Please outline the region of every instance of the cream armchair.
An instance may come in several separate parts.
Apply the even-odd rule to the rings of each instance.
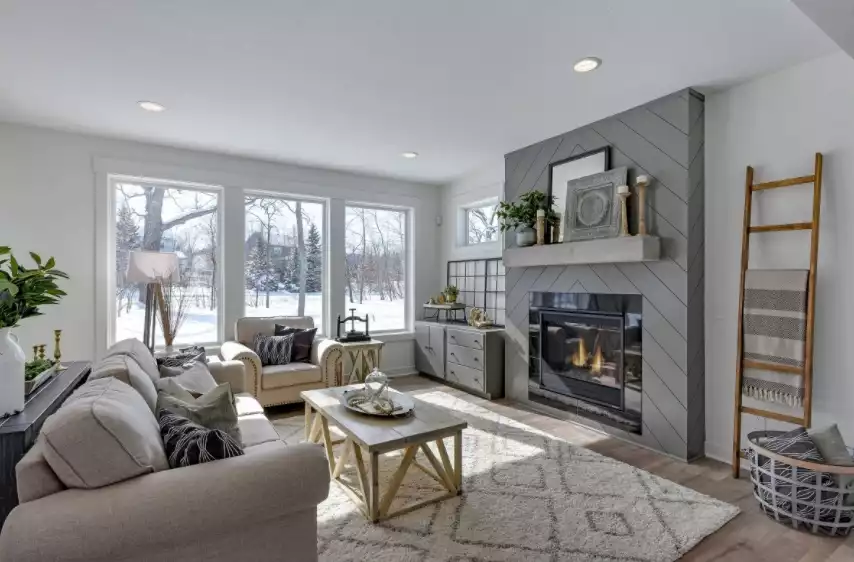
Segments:
[[[258,334],[273,335],[276,323],[294,328],[307,329],[315,328],[312,317],[280,317],[242,318],[237,321],[235,327],[235,341],[223,343],[220,354],[224,361],[239,360],[245,365],[246,390],[254,395],[263,407],[300,402],[300,391],[337,386],[341,384],[342,376],[343,346],[332,339],[321,340],[315,339],[311,352],[311,363],[292,363],[285,365],[262,366],[260,359],[252,348],[253,339]]]

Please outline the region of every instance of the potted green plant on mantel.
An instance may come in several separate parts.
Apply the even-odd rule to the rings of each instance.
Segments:
[[[68,279],[67,274],[55,268],[55,259],[50,257],[44,264],[38,254],[30,252],[30,256],[36,264],[36,268],[28,268],[20,264],[13,255],[10,247],[0,245],[0,416],[6,416],[20,412],[24,408],[25,386],[25,355],[11,329],[17,327],[22,319],[41,315],[40,306],[56,304],[67,294],[56,285],[58,279]]]
[[[554,202],[554,197],[537,190],[534,190],[521,195],[518,202],[509,202],[503,201],[499,203],[499,209],[495,212],[501,224],[501,231],[516,230],[516,245],[521,247],[533,245],[536,241],[536,234],[534,228],[536,224],[538,210],[546,210],[549,214]]]

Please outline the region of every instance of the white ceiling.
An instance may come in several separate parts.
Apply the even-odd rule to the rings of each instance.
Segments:
[[[854,58],[854,3],[850,0],[794,0],[797,6],[811,19],[831,38],[844,50]]]
[[[446,181],[503,154],[688,86],[718,87],[836,50],[836,46],[788,0],[253,0],[0,0],[0,120],[18,122],[277,160],[285,160],[435,182]],[[601,69],[585,76],[571,72],[573,62],[590,54],[604,59]],[[143,112],[135,103],[144,99],[159,101],[169,109],[160,115]],[[422,156],[405,161],[399,154],[412,149]]]

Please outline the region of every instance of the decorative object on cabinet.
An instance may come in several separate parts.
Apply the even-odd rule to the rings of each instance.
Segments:
[[[636,179],[636,186],[638,198],[638,235],[644,236],[648,234],[646,222],[646,191],[649,184],[649,178],[645,175],[639,175]]]
[[[66,293],[58,287],[57,280],[68,278],[67,274],[55,268],[55,259],[51,257],[43,263],[41,257],[34,252],[30,252],[30,256],[35,264],[34,268],[24,266],[16,259],[9,246],[0,246],[0,417],[16,414],[25,407],[25,369],[26,357],[17,337],[11,331],[24,319],[42,314],[40,308],[45,305],[57,304]]]
[[[445,317],[444,322],[458,322],[457,312],[462,311],[463,315],[463,322],[467,322],[467,306],[463,303],[447,303],[443,304],[424,304],[424,319],[439,322],[441,321],[441,314],[444,310]],[[427,314],[430,310],[435,311],[433,314]],[[453,312],[453,319],[451,316]]]
[[[344,372],[342,384],[356,384],[364,382],[367,375],[374,369],[379,369],[381,362],[381,353],[384,343],[377,340],[370,339],[365,341],[340,342],[344,349],[344,358],[343,362]]]
[[[479,328],[493,327],[493,322],[489,317],[482,309],[478,308],[473,308],[470,313],[469,320],[469,325]]]
[[[27,363],[25,367],[25,396],[28,396],[40,386],[49,380],[59,371],[57,363],[47,359],[37,359]]]
[[[620,236],[625,237],[630,236],[628,224],[627,199],[630,195],[630,191],[628,185],[621,185],[617,187],[617,192],[621,199],[621,227]]]
[[[516,230],[516,245],[521,247],[533,245],[536,241],[536,234],[534,228],[537,223],[538,210],[550,209],[555,199],[538,190],[534,190],[521,195],[518,202],[500,202],[496,214],[501,225],[501,231]]]
[[[469,392],[491,399],[504,397],[504,331],[496,328],[475,328],[467,326],[439,325],[428,322],[416,322],[416,367],[419,372],[435,377]]]
[[[62,330],[56,329],[54,332],[55,340],[54,359],[56,366],[57,370],[61,370],[64,368],[61,363],[61,350],[60,345]]]
[[[564,215],[568,198],[568,183],[572,180],[599,173],[604,172],[610,169],[610,147],[606,146],[601,148],[576,155],[549,164],[549,186],[546,194],[553,197],[553,202],[551,206],[552,212],[556,217],[558,226],[558,235],[551,237],[550,243],[564,242],[564,227],[566,223]]]
[[[570,181],[568,187],[570,191],[567,203],[564,241],[573,241],[615,237],[619,235],[621,218],[621,199],[617,192],[617,186],[626,184],[627,167],[615,169]]]
[[[338,314],[337,321],[336,341],[341,343],[354,342],[363,342],[372,340],[369,333],[369,314],[365,315],[364,319],[355,314],[356,308],[350,308],[351,315],[343,319]],[[356,331],[356,321],[365,324],[365,332]],[[346,330],[346,324],[349,320],[351,324],[351,329],[342,336],[341,332],[342,324]]]
[[[443,293],[445,297],[446,302],[452,304],[457,302],[457,298],[459,293],[459,288],[455,285],[449,285],[444,289]]]
[[[448,262],[446,283],[455,285],[460,288],[460,301],[466,304],[468,314],[473,307],[481,308],[491,317],[496,325],[503,326],[505,319],[505,269],[501,258],[482,259],[453,261]],[[520,252],[534,251],[540,248],[513,248]]]

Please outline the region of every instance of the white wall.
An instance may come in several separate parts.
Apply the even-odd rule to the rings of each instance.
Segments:
[[[64,358],[92,358],[103,346],[105,333],[99,333],[96,309],[103,300],[97,293],[107,274],[96,267],[97,221],[104,221],[103,180],[105,173],[121,173],[220,185],[225,188],[225,198],[240,198],[240,189],[262,190],[329,198],[332,215],[329,237],[343,236],[343,201],[351,201],[413,207],[414,274],[411,279],[414,304],[425,301],[440,283],[439,251],[435,242],[439,235],[435,220],[440,208],[441,188],[425,184],[143,144],[0,123],[0,243],[11,246],[20,255],[32,249],[44,256],[55,256],[59,267],[72,277],[65,287],[69,294],[60,305],[45,309],[45,316],[29,319],[17,330],[26,351],[35,343],[50,343],[53,328],[63,329]],[[388,336],[382,367],[394,374],[414,371],[412,335]],[[242,239],[244,230],[242,213],[225,213],[223,243]],[[231,251],[232,261],[225,264],[225,276],[242,287],[242,257],[235,261]],[[226,335],[230,334],[233,321],[240,313],[242,299],[231,300],[225,313]],[[232,248],[242,256],[242,241]],[[343,309],[343,295],[337,300]],[[416,318],[421,308],[414,306]]]
[[[499,200],[503,197],[504,174],[504,160],[501,156],[462,177],[453,183],[443,186],[442,191],[441,213],[443,221],[441,231],[441,247],[439,261],[441,272],[436,294],[444,288],[446,280],[446,267],[448,261],[468,259],[500,257],[502,252],[500,240],[495,242],[468,246],[461,243],[465,236],[464,225],[460,211],[462,207],[494,198]]]
[[[706,97],[705,285],[706,289],[706,454],[730,462],[732,439],[740,251],[746,165],[755,167],[757,182],[811,174],[815,152],[825,153],[816,313],[813,426],[838,423],[848,445],[854,444],[854,369],[851,362],[851,318],[854,313],[854,291],[850,288],[854,272],[854,229],[850,226],[854,203],[854,61],[841,51]],[[751,267],[808,267],[809,233],[801,232],[752,235]],[[754,196],[755,224],[809,221],[811,185],[759,193]],[[745,431],[766,428],[766,420],[745,415]],[[767,429],[786,428],[785,424],[767,421]]]

